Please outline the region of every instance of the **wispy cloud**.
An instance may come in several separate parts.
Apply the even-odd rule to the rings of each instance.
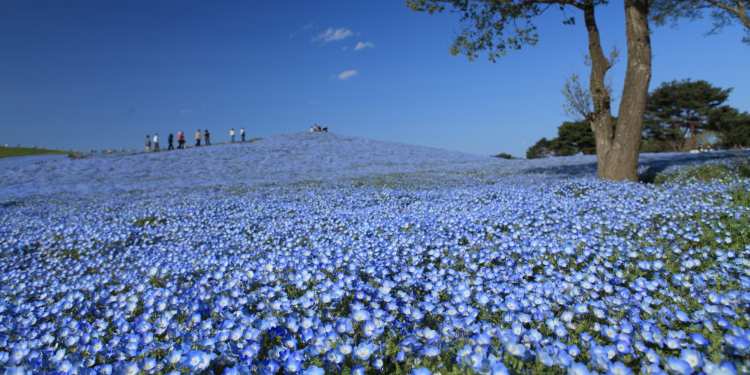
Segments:
[[[355,45],[354,50],[357,51],[363,50],[369,48],[373,48],[376,46],[371,42],[364,42],[360,41]]]
[[[343,40],[350,37],[355,34],[349,29],[345,28],[329,28],[317,35],[313,40],[321,42],[326,43]]]
[[[350,69],[342,72],[337,75],[339,76],[337,76],[339,80],[347,80],[357,75],[358,75],[358,71],[354,69]]]
[[[298,35],[304,33],[306,33],[315,26],[314,25],[313,23],[308,23],[303,26],[295,31],[289,34],[289,39],[293,39],[294,38]]]

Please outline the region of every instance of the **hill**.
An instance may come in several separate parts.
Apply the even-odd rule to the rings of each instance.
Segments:
[[[0,159],[0,198],[63,193],[83,194],[96,193],[107,194],[132,191],[167,192],[177,189],[205,188],[209,187],[241,189],[297,184],[310,185],[401,186],[406,185],[438,187],[492,183],[502,176],[522,174],[582,176],[593,175],[595,168],[594,156],[578,156],[528,160],[507,160],[433,148],[338,135],[331,133],[296,133],[268,137],[254,142],[220,145],[182,150],[122,155],[96,155],[80,159],[72,159],[56,155]],[[663,167],[677,163],[698,162],[728,155],[715,153],[702,155],[675,154],[643,155],[641,159],[646,165]]]

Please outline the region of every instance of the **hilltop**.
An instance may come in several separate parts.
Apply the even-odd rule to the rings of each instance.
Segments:
[[[320,185],[333,184],[387,186],[409,183],[417,184],[468,185],[478,183],[491,183],[501,176],[524,174],[591,176],[595,171],[595,158],[591,155],[529,160],[506,160],[428,147],[373,140],[327,133],[295,133],[267,137],[253,142],[221,145],[166,152],[119,155],[96,155],[80,159],[72,159],[62,155],[52,155],[3,159],[0,163],[0,198],[63,193],[85,194],[136,191],[147,191],[151,192],[200,187],[239,188],[254,188],[266,186],[286,186],[291,184]],[[643,155],[641,159],[648,165],[662,167],[676,163],[695,162],[735,155],[731,153],[713,153],[702,155],[672,154]]]

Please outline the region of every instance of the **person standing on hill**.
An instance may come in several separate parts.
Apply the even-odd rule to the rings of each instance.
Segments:
[[[241,142],[243,142],[243,144],[246,140],[245,129],[243,128],[240,129],[240,134]]]
[[[186,141],[184,132],[181,129],[177,134],[178,145],[178,149],[184,149],[184,146]]]
[[[211,145],[210,140],[210,134],[207,128],[205,131],[204,138],[204,142],[206,146],[210,146]]]
[[[159,142],[159,138],[158,134],[154,134],[153,139],[153,151],[156,152],[160,151]]]
[[[171,132],[168,136],[168,150],[174,150],[173,141],[174,141],[174,137],[172,133]]]
[[[235,141],[235,132],[234,128],[230,128],[229,133],[230,139],[230,143],[234,143]]]
[[[151,150],[151,136],[147,134],[146,136],[145,145],[145,152],[150,152]]]
[[[201,145],[201,141],[202,133],[200,129],[198,129],[195,134],[194,136],[195,140],[195,145],[196,147],[200,147]]]

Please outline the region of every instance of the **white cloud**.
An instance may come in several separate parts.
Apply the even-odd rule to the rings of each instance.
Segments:
[[[313,25],[315,24],[309,23],[303,26],[295,31],[289,34],[289,39],[293,39],[294,38],[298,35],[304,33],[306,33],[315,26]]]
[[[358,51],[369,48],[373,48],[376,46],[371,42],[365,42],[359,41],[354,48],[355,51]]]
[[[346,70],[338,74],[338,76],[337,76],[339,80],[347,80],[357,75],[358,73],[358,71],[354,69],[349,69],[351,70]]]
[[[346,28],[339,28],[335,29],[333,28],[329,28],[317,35],[314,39],[315,41],[319,41],[323,43],[326,43],[343,40],[354,35],[352,31]]]

